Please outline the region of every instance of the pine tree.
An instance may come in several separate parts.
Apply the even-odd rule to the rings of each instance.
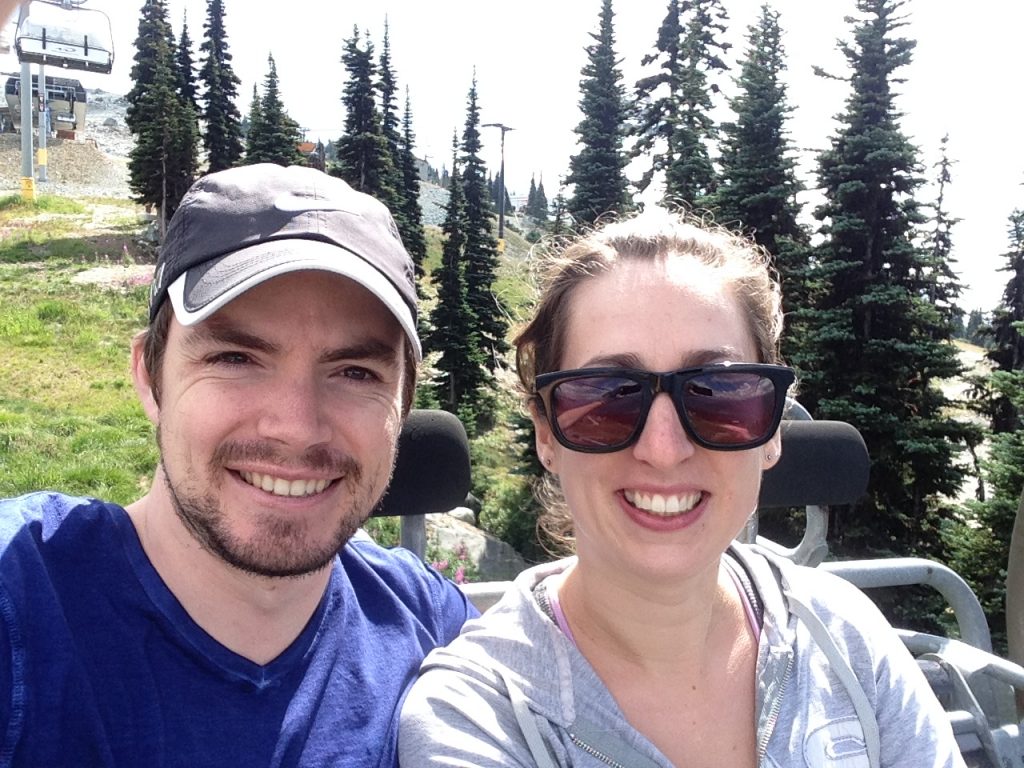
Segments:
[[[638,119],[633,131],[635,138],[632,155],[651,157],[652,164],[637,184],[641,192],[648,187],[656,173],[663,172],[665,186],[663,198],[666,203],[698,204],[715,188],[715,172],[709,149],[717,135],[711,112],[714,106],[713,95],[720,90],[712,77],[728,68],[721,56],[731,45],[721,39],[728,18],[720,0],[670,0],[667,12],[660,28],[655,53],[646,55],[641,62],[644,67],[657,63],[657,73],[641,78],[636,84]]]
[[[748,47],[736,82],[739,93],[729,102],[736,119],[722,125],[721,168],[718,187],[708,202],[719,223],[746,231],[771,254],[780,278],[787,326],[781,351],[785,360],[800,358],[800,350],[807,343],[800,310],[811,302],[813,289],[808,271],[809,235],[798,222],[800,210],[796,197],[803,187],[796,175],[796,165],[785,124],[790,111],[783,79],[785,59],[778,13],[764,4],[756,24],[748,28]]]
[[[991,628],[995,645],[1001,650],[1005,649],[1006,627],[1005,598],[1005,574],[1013,528],[1024,482],[1024,334],[1024,210],[1015,210],[1009,219],[1009,243],[1004,270],[1010,273],[1001,304],[994,312],[991,332],[995,338],[995,345],[987,355],[995,370],[984,379],[985,399],[993,433],[987,459],[982,461],[984,485],[987,489],[980,500],[967,505],[966,521],[956,526],[950,538],[953,552],[952,564],[966,579],[981,601]]]
[[[243,125],[246,129],[245,138],[246,158],[251,158],[259,151],[258,146],[263,140],[266,130],[264,122],[261,99],[257,85],[253,84],[253,88],[249,114],[243,121]]]
[[[377,90],[379,97],[381,121],[381,132],[385,140],[390,161],[385,171],[389,175],[383,187],[393,190],[394,196],[390,199],[381,199],[395,213],[395,219],[403,238],[409,226],[404,220],[405,202],[404,195],[405,185],[401,165],[401,144],[400,121],[397,104],[397,84],[392,62],[388,23],[385,19],[381,53],[379,58]]]
[[[192,52],[192,42],[188,32],[187,15],[183,19],[182,32],[179,40],[176,59],[178,82],[178,91],[198,116],[199,106],[197,92],[197,84],[195,68]]]
[[[614,48],[614,36],[612,0],[602,0],[598,33],[591,35],[595,42],[586,48],[588,61],[582,70],[580,107],[583,117],[575,129],[581,149],[579,153],[570,158],[570,171],[565,183],[574,185],[573,193],[567,204],[569,213],[578,228],[589,228],[605,213],[620,214],[632,206],[625,170],[629,157],[623,149],[624,134],[628,109]]]
[[[850,63],[852,92],[830,149],[818,156],[818,177],[825,202],[814,211],[824,239],[816,254],[824,288],[811,319],[816,354],[804,364],[801,399],[816,417],[850,422],[863,433],[872,460],[868,499],[851,509],[835,510],[830,532],[838,555],[877,553],[945,558],[939,528],[953,513],[946,501],[958,494],[965,471],[955,460],[965,427],[947,416],[949,403],[938,383],[961,373],[954,347],[941,334],[942,317],[928,301],[929,286],[921,277],[926,254],[915,242],[923,217],[913,195],[920,185],[916,151],[901,130],[892,87],[896,71],[910,62],[914,41],[894,35],[906,22],[897,15],[904,0],[857,0],[860,17],[852,19],[854,42],[839,46]]]
[[[492,233],[491,219],[492,213],[484,164],[480,156],[481,147],[479,107],[477,100],[477,85],[475,75],[467,98],[467,115],[460,147],[461,182],[466,208],[465,244],[467,300],[477,323],[475,331],[483,350],[488,370],[494,371],[508,347],[505,337],[507,329],[505,309],[493,291],[498,265],[497,241]]]
[[[446,410],[460,415],[470,430],[477,421],[475,411],[478,390],[485,380],[483,355],[480,349],[476,329],[477,323],[467,298],[466,272],[467,258],[467,218],[457,154],[457,138],[453,138],[453,167],[445,220],[442,226],[444,237],[441,265],[431,277],[437,286],[438,302],[431,315],[432,329],[426,338],[426,350],[440,353],[436,366],[440,373],[435,382],[439,401]]]
[[[1024,210],[1017,209],[1010,215],[1008,229],[1009,249],[1005,255],[1006,265],[1002,269],[1011,275],[1005,287],[1001,304],[993,313],[990,325],[985,332],[992,346],[986,356],[996,370],[1005,372],[1024,371]],[[994,433],[1010,432],[1024,427],[1021,421],[1021,411],[1014,408],[1010,397],[1004,393],[988,398],[987,412]]]
[[[202,118],[206,126],[203,141],[207,154],[209,172],[214,172],[236,166],[242,157],[243,148],[240,112],[235,103],[240,80],[233,70],[224,23],[224,11],[223,0],[208,0],[203,42],[199,48],[203,56],[199,78],[204,87]]]
[[[535,204],[531,215],[540,222],[547,222],[549,217],[549,203],[544,189],[543,176],[541,176],[536,192]]]
[[[133,86],[126,97],[129,104],[125,119],[136,140],[129,158],[129,184],[136,200],[148,207],[156,207],[159,211],[161,232],[195,177],[198,134],[196,116],[188,102],[179,92],[179,74],[175,59],[175,43],[163,0],[147,0],[141,12],[132,76]]]
[[[393,208],[397,193],[391,185],[395,175],[387,140],[383,133],[381,115],[375,99],[377,68],[373,59],[374,47],[369,39],[361,47],[360,32],[354,26],[352,37],[345,41],[345,49],[342,58],[348,77],[343,90],[342,101],[346,111],[344,133],[337,143],[337,166],[331,169],[332,174],[340,176],[356,189],[371,195]]]
[[[415,141],[412,125],[412,114],[409,93],[406,88],[405,108],[403,114],[402,129],[398,156],[402,177],[402,196],[401,206],[403,223],[400,227],[403,242],[414,262],[417,276],[424,275],[423,265],[427,251],[425,234],[422,219],[422,211],[419,200],[420,182],[416,158],[414,153]]]
[[[272,163],[284,166],[305,164],[305,159],[299,150],[298,145],[302,138],[298,123],[288,115],[281,100],[275,60],[271,53],[268,57],[268,71],[265,77],[263,94],[259,97],[254,93],[249,133],[247,139],[245,164]]]
[[[932,228],[926,240],[927,254],[918,277],[926,287],[927,300],[941,313],[945,326],[939,329],[941,338],[947,338],[953,335],[958,318],[963,314],[957,303],[962,292],[962,287],[954,268],[956,261],[953,255],[952,229],[960,220],[950,216],[945,207],[945,193],[952,180],[951,170],[953,162],[948,155],[948,133],[940,140],[940,161],[936,164],[937,174],[937,197],[933,206]]]

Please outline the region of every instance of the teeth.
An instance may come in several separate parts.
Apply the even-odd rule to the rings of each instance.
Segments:
[[[330,482],[326,479],[289,481],[285,479],[262,474],[244,471],[240,473],[245,481],[269,493],[280,496],[290,496],[294,497],[307,496],[322,492]]]
[[[627,489],[624,493],[627,500],[637,508],[655,515],[667,517],[687,512],[694,508],[700,500],[702,495],[700,492],[678,495],[647,494]]]

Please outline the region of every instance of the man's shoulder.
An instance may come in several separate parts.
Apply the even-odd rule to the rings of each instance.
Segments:
[[[54,492],[43,491],[0,500],[0,548],[5,549],[28,536],[40,543],[52,540],[57,532],[68,526],[93,525],[110,519],[111,512],[119,507],[93,498],[71,496]]]
[[[456,585],[428,566],[412,552],[403,548],[386,548],[379,545],[363,531],[358,531],[340,552],[340,566],[359,599],[389,602],[413,613],[423,620],[428,619],[448,624],[457,619],[458,627],[468,617],[477,613]]]

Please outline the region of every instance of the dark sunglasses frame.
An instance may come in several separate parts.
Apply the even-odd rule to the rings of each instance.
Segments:
[[[786,366],[766,364],[740,364],[724,363],[665,372],[653,372],[637,369],[614,367],[587,368],[550,372],[535,377],[535,391],[543,406],[543,411],[557,441],[570,450],[586,453],[611,453],[628,448],[638,440],[643,430],[656,394],[669,394],[681,423],[688,437],[703,448],[719,451],[735,451],[752,449],[767,443],[777,431],[785,408],[787,390],[795,381],[795,370]],[[683,402],[684,386],[693,379],[707,374],[754,374],[772,382],[774,390],[774,405],[769,428],[763,436],[741,443],[718,443],[705,439],[699,435],[690,420]],[[635,428],[625,439],[610,445],[578,444],[568,439],[562,431],[551,407],[550,397],[554,387],[568,380],[610,376],[634,381],[642,386],[640,410]]]

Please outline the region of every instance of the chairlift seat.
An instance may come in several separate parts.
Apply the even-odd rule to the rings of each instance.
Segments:
[[[66,8],[49,2],[34,0],[18,26],[15,43],[19,61],[69,69],[92,71],[109,74],[112,70],[114,53],[112,33],[109,18],[102,11],[77,7]]]

